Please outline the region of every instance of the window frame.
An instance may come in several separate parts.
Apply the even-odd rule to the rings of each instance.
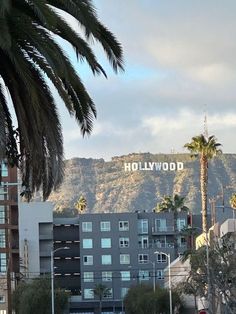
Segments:
[[[119,221],[119,231],[129,231],[129,221],[127,220],[123,220]]]
[[[108,249],[111,248],[111,238],[101,238],[101,248],[107,249],[108,247]],[[109,240],[109,241],[108,245],[105,245],[104,247],[104,242],[107,242],[103,240]]]
[[[112,274],[113,276],[112,271],[102,271],[102,281],[105,282],[112,281]]]
[[[83,281],[86,282],[94,282],[94,272],[89,272],[85,271],[84,273],[83,271]]]
[[[130,254],[126,254],[128,253],[124,254],[120,254],[120,264],[122,265],[126,265],[130,264]],[[128,259],[126,262],[126,258],[124,257],[128,257]]]
[[[84,255],[83,258],[83,265],[88,266],[93,265],[93,255]],[[85,259],[86,257],[87,261],[85,263]],[[91,260],[91,263],[88,261]]]
[[[110,254],[104,254],[102,255],[101,256],[101,264],[104,265],[112,265],[112,255]],[[108,258],[109,256],[109,261],[105,262],[105,259]]]
[[[92,221],[83,221],[82,224],[82,232],[92,232],[93,228],[93,226]]]
[[[93,239],[89,238],[83,238],[82,241],[82,248],[85,249],[92,249],[93,247]],[[87,242],[86,246],[85,243],[85,242]]]
[[[138,263],[141,264],[145,264],[149,263],[149,254],[147,253],[139,253],[138,256]],[[146,255],[147,259],[143,257],[145,257]]]
[[[119,237],[119,248],[129,248],[129,245],[130,241],[129,237]],[[126,243],[127,241],[127,245]]]
[[[109,232],[111,229],[111,225],[110,221],[101,221],[100,224],[100,231],[103,232]],[[107,229],[106,225],[107,223],[109,227]]]

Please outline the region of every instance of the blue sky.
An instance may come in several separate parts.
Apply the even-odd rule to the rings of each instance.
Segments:
[[[104,66],[108,74],[108,80],[101,76],[94,77],[87,67],[77,63],[75,56],[69,46],[65,45],[65,49],[73,61],[97,107],[98,118],[94,123],[94,130],[89,138],[82,138],[77,125],[69,116],[60,103],[60,111],[62,120],[66,158],[81,157],[104,158],[108,160],[113,156],[126,154],[134,152],[169,153],[173,150],[177,152],[184,152],[183,145],[190,140],[192,136],[200,134],[203,130],[204,111],[207,110],[209,134],[214,134],[223,145],[223,152],[235,152],[234,135],[236,131],[236,111],[235,107],[236,99],[236,21],[235,16],[236,2],[228,0],[224,1],[218,0],[199,1],[180,0],[176,1],[168,0],[94,0],[98,15],[102,21],[116,36],[123,45],[125,60],[125,73],[114,74],[99,47],[95,47],[99,60]],[[76,26],[72,20],[72,25]]]

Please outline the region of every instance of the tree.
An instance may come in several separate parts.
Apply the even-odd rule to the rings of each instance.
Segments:
[[[236,193],[235,193],[231,196],[230,201],[231,208],[232,207],[235,211],[236,207]]]
[[[178,249],[177,230],[177,220],[178,212],[185,211],[189,211],[188,207],[186,207],[184,203],[185,201],[185,197],[180,196],[177,194],[176,193],[173,197],[173,198],[170,196],[164,196],[161,201],[157,206],[156,208],[157,212],[173,212],[174,216],[174,243],[175,253],[175,257],[177,257],[178,253]]]
[[[110,294],[110,290],[106,285],[100,284],[96,284],[93,290],[95,295],[98,297],[99,301],[99,308],[100,314],[102,313],[102,301],[103,297],[109,294]]]
[[[236,253],[234,248],[234,243],[231,238],[226,236],[218,242],[214,242],[209,247],[209,273],[210,277],[208,281],[206,249],[205,245],[196,250],[188,251],[183,257],[183,261],[189,258],[191,270],[187,279],[186,282],[181,284],[184,293],[206,298],[207,298],[208,288],[208,284],[210,281],[211,289],[211,293],[215,302],[212,303],[215,308],[214,314],[218,305],[224,300],[227,308],[227,313],[235,313],[236,309],[236,305],[235,301],[236,297],[236,266],[235,261]]]
[[[21,282],[13,293],[13,308],[17,314],[29,314],[33,313],[38,314],[51,314],[51,287],[49,278],[38,279],[38,278],[28,283],[26,282]],[[55,313],[62,314],[67,305],[68,301],[68,294],[64,292],[64,291],[60,289],[55,289]]]
[[[75,209],[76,209],[78,213],[82,213],[86,210],[87,204],[86,198],[82,195],[81,195],[77,202],[75,204]]]
[[[202,226],[203,232],[207,233],[207,196],[208,174],[208,161],[218,154],[222,153],[221,149],[218,148],[222,145],[218,143],[214,135],[207,138],[202,134],[201,135],[193,137],[191,142],[184,145],[184,147],[190,151],[191,155],[196,157],[199,156],[200,164],[200,186],[201,190],[202,212]]]
[[[169,294],[168,290],[163,288],[157,287],[156,291],[154,292],[151,286],[142,284],[130,288],[124,300],[125,308],[125,312],[128,314],[158,314],[163,313],[161,314],[166,314],[170,312],[169,307]],[[172,295],[172,299],[173,309],[175,309],[175,313],[179,313],[178,311],[182,306],[182,302],[179,294],[177,291],[173,291]]]
[[[37,0],[33,1],[23,0],[5,0],[0,2],[0,30],[2,35],[0,41],[0,160],[7,158],[9,165],[19,167],[22,174],[22,183],[26,190],[26,196],[29,200],[33,192],[42,188],[44,200],[48,197],[51,191],[59,186],[63,177],[63,143],[61,126],[58,114],[56,101],[51,92],[53,84],[64,103],[70,115],[76,119],[83,135],[91,133],[93,121],[96,116],[95,104],[89,95],[78,74],[58,42],[67,41],[74,49],[78,60],[87,62],[94,75],[102,74],[106,77],[105,71],[97,59],[90,45],[95,41],[100,43],[114,71],[123,70],[123,55],[121,46],[114,36],[99,20],[91,0]],[[66,16],[73,17],[80,27],[81,34],[75,31],[69,24]],[[11,102],[16,115],[17,129],[13,125],[10,110]]]

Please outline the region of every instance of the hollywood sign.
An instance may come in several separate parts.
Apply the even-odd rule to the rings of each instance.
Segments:
[[[134,162],[130,163],[126,162],[124,164],[124,171],[145,171],[143,170],[150,171],[180,171],[184,169],[184,165],[183,162]]]

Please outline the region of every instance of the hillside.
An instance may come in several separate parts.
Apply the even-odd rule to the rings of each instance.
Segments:
[[[67,215],[71,215],[71,208],[73,208],[80,195],[85,195],[88,205],[87,212],[117,212],[141,210],[149,211],[153,209],[160,197],[167,194],[170,195],[177,193],[186,197],[186,205],[195,212],[200,212],[199,163],[197,159],[193,159],[187,154],[154,154],[146,153],[144,154],[132,154],[112,158],[112,160],[107,162],[102,159],[94,159],[74,158],[66,161],[65,177],[63,183],[57,192],[52,193],[49,200],[55,202],[55,210],[59,212],[67,210]],[[209,162],[209,198],[221,194],[222,185],[228,187],[225,194],[225,199],[229,198],[232,192],[236,190],[236,154],[225,154],[216,158]],[[183,166],[183,170],[174,170],[178,165],[179,162],[179,169]]]

